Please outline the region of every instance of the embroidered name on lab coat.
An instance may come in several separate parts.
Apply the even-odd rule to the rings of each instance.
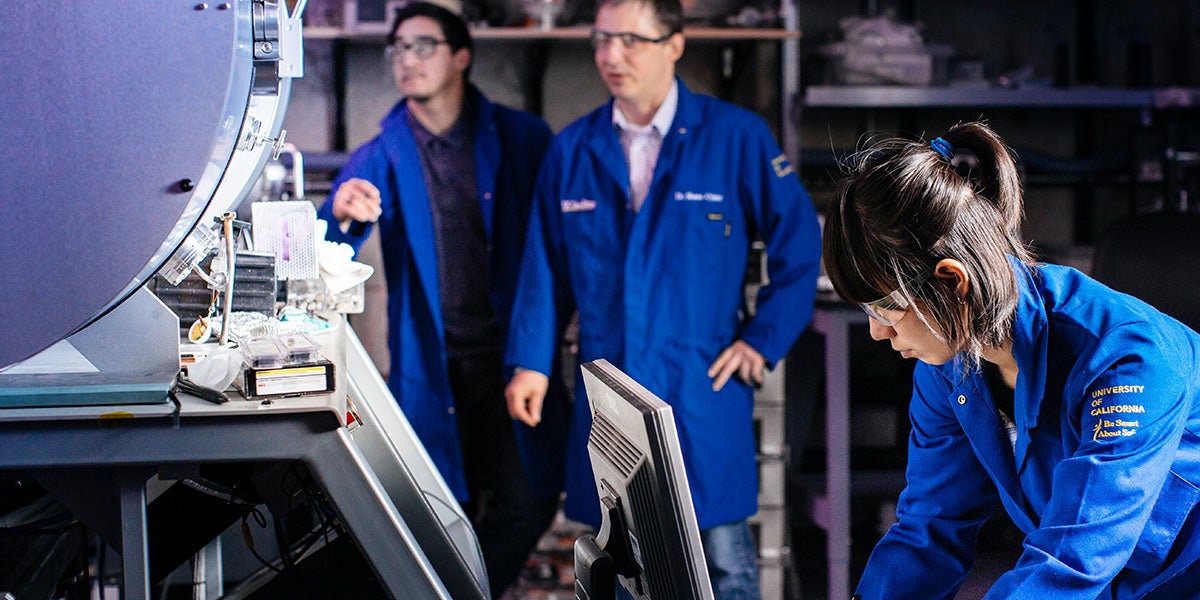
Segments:
[[[1130,394],[1143,394],[1145,385],[1116,385],[1093,390],[1090,395],[1090,416],[1095,418],[1092,430],[1094,441],[1115,438],[1134,436],[1140,427],[1140,416],[1146,412],[1144,405],[1134,404],[1122,396]]]
[[[710,192],[704,192],[676,191],[673,198],[677,201],[702,202],[723,202],[725,197],[721,194]]]
[[[562,213],[591,211],[596,209],[596,201],[589,199],[581,199],[577,200],[573,199],[563,199],[560,203]]]

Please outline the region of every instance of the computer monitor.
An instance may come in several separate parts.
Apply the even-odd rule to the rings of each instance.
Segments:
[[[576,598],[591,600],[613,599],[618,582],[634,599],[709,599],[713,597],[671,407],[607,361],[599,360],[582,364],[582,374],[593,418],[587,445],[601,504],[602,526],[597,535],[585,534],[575,542]]]

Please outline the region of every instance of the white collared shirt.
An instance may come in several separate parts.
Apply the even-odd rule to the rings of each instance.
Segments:
[[[629,185],[629,193],[635,213],[639,210],[648,192],[663,140],[673,121],[678,104],[678,81],[673,81],[670,90],[649,124],[642,126],[631,123],[621,111],[618,104],[614,102],[613,123],[618,130],[620,139],[629,167],[630,180]]]

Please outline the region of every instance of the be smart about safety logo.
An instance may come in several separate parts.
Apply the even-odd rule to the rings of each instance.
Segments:
[[[1092,420],[1091,429],[1094,441],[1133,436],[1138,432],[1146,411],[1145,407],[1140,400],[1145,391],[1145,385],[1113,385],[1091,390],[1089,414]]]

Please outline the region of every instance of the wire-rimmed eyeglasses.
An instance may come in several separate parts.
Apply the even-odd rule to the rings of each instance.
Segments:
[[[399,60],[403,57],[404,53],[410,51],[419,59],[426,59],[432,56],[435,52],[438,46],[442,44],[448,44],[447,40],[426,36],[421,36],[410,42],[406,42],[399,40],[386,48],[385,52],[390,60]]]
[[[624,50],[633,50],[644,44],[656,44],[661,43],[669,39],[675,32],[668,33],[659,37],[655,38],[632,32],[608,32],[600,30],[593,30],[590,35],[590,42],[594,49],[598,50],[608,47],[612,40],[616,39],[620,40],[620,48]]]

